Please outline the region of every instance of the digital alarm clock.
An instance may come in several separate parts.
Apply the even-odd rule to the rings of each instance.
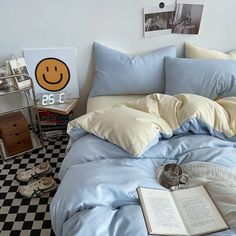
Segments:
[[[65,92],[60,92],[56,93],[45,93],[41,94],[40,103],[44,106],[56,104],[61,104],[67,102],[65,101],[69,99],[69,98],[68,94]]]

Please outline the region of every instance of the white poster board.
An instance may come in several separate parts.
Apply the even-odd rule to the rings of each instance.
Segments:
[[[23,53],[27,66],[30,76],[32,77],[35,89],[36,95],[38,99],[44,94],[49,93],[53,93],[66,92],[70,98],[79,98],[79,90],[77,70],[76,61],[76,49],[68,47],[69,48],[47,48],[27,49],[23,49]]]

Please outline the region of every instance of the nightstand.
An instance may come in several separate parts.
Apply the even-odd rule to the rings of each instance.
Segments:
[[[42,147],[43,145],[42,140],[42,136],[38,112],[36,106],[36,102],[34,88],[32,80],[30,76],[25,74],[15,75],[3,77],[0,77],[0,80],[11,80],[16,77],[24,76],[30,79],[30,86],[22,89],[18,89],[10,85],[0,90],[0,123],[1,121],[0,130],[1,135],[0,142],[0,152],[2,157],[6,160],[25,153]]]

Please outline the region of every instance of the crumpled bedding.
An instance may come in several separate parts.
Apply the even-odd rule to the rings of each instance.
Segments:
[[[231,97],[225,98],[215,101],[209,99],[198,95],[188,94],[179,94],[174,96],[170,96],[165,94],[159,94],[155,93],[147,96],[134,102],[116,105],[93,112],[89,113],[70,122],[68,126],[68,132],[72,137],[73,142],[87,133],[91,133],[99,137],[119,146],[131,154],[138,157],[154,145],[164,138],[169,138],[177,134],[183,134],[188,132],[209,134],[216,137],[229,140],[236,141],[236,97]]]
[[[236,144],[233,140],[221,139],[208,132],[181,132],[167,138],[162,138],[156,143],[149,148],[137,158],[134,154],[131,154],[118,145],[110,142],[104,138],[100,138],[93,134],[83,133],[82,136],[79,129],[77,129],[73,138],[73,144],[69,150],[62,164],[59,175],[61,183],[55,196],[52,201],[50,208],[52,224],[53,229],[57,235],[100,236],[146,236],[147,232],[141,209],[139,203],[136,191],[136,187],[144,187],[157,188],[165,190],[156,180],[156,170],[161,166],[167,163],[176,163],[181,164],[187,173],[198,182],[188,181],[193,185],[200,183],[205,185],[213,191],[219,201],[220,207],[224,209],[227,204],[226,213],[231,221],[231,226],[235,226],[235,218],[236,212],[235,207],[230,207],[235,204],[234,197],[229,199],[225,198],[223,192],[228,193],[235,194],[235,177],[225,180],[227,175],[236,176]],[[212,179],[209,171],[204,171],[204,164],[215,166],[223,169]],[[212,235],[236,235],[236,228],[232,228]],[[200,162],[202,166],[192,166],[195,162]]]

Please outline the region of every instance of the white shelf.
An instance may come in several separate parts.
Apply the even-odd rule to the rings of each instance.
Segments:
[[[22,155],[27,152],[37,149],[42,148],[43,146],[42,134],[41,129],[39,117],[36,105],[36,99],[35,92],[31,76],[24,74],[20,75],[14,75],[2,77],[0,79],[10,80],[18,76],[26,76],[31,82],[31,86],[26,88],[18,89],[12,86],[0,90],[0,116],[1,116],[26,109],[27,109],[27,116],[30,121],[29,125],[34,129],[30,132],[32,143],[32,148],[23,152],[11,156],[7,156],[5,150],[4,145],[2,140],[0,138],[0,152],[3,159],[7,160],[16,156]],[[38,136],[35,132],[36,130],[39,134]]]
[[[26,91],[32,89],[30,88],[18,89],[12,86],[9,86],[3,89],[0,89],[0,96],[8,95],[9,94],[20,93],[22,91]]]
[[[18,111],[25,108],[34,106],[34,103],[31,98],[28,97],[23,91],[13,94],[15,95],[9,94],[4,95],[6,96],[0,96],[0,115],[2,115],[6,114],[10,112]]]

